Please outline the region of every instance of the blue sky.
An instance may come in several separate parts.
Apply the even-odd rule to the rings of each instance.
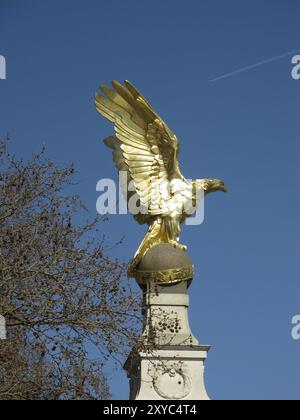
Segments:
[[[196,265],[197,274],[191,287],[190,320],[194,334],[204,344],[213,345],[206,366],[206,387],[212,399],[300,399],[300,341],[291,340],[291,318],[300,313],[299,222],[300,197],[299,180],[299,125],[300,81],[291,78],[292,55],[215,82],[209,81],[219,76],[290,51],[300,49],[299,23],[300,5],[298,0],[188,0],[140,1],[62,0],[42,1],[0,0],[0,52],[7,60],[7,80],[0,80],[0,134],[10,132],[12,150],[21,156],[28,156],[42,144],[46,144],[48,155],[60,163],[74,162],[79,170],[80,185],[76,188],[94,215],[97,196],[95,186],[99,178],[117,176],[109,153],[100,140],[112,132],[112,126],[95,113],[92,97],[99,84],[117,80],[129,79],[143,92],[181,141],[180,167],[187,178],[219,177],[225,180],[230,193],[211,195],[206,201],[205,223],[201,226],[184,227],[182,236]],[[129,260],[145,232],[128,216],[112,216],[105,229],[111,243],[125,235],[125,244],[114,251],[121,258]],[[128,395],[127,379],[124,373],[111,372],[113,398],[127,399]]]

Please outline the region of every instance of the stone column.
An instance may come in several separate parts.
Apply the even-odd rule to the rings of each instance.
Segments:
[[[201,345],[191,332],[188,317],[189,297],[187,291],[193,277],[193,266],[187,253],[168,244],[162,244],[151,248],[140,263],[136,278],[144,294],[144,327],[139,348],[133,349],[124,367],[130,380],[130,400],[183,400],[187,399],[200,400],[209,400],[204,383],[204,365],[210,346]]]

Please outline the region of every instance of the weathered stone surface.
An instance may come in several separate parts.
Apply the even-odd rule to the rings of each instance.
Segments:
[[[190,258],[187,252],[171,245],[164,243],[152,247],[144,256],[138,265],[135,272],[135,277],[139,285],[141,286],[149,282],[153,282],[157,284],[163,284],[168,285],[183,281],[190,281],[194,276],[194,267]]]
[[[201,345],[191,332],[188,317],[189,297],[187,293],[187,282],[182,282],[170,285],[160,285],[150,282],[143,286],[144,294],[144,330],[141,337],[143,345],[143,349],[139,351],[133,350],[124,367],[130,380],[130,400],[209,400],[204,383],[204,364],[210,347]]]
[[[156,346],[167,345],[199,345],[198,341],[193,335],[190,328],[188,317],[189,297],[187,293],[187,282],[176,283],[175,285],[162,286],[149,282],[144,289],[144,307],[146,308],[145,317],[145,327],[142,336],[145,343],[155,344]]]
[[[198,346],[168,346],[147,352],[141,352],[137,355],[128,358],[125,367],[130,378],[130,400],[209,400],[205,387],[204,380],[204,365],[210,346]]]
[[[160,244],[151,248],[145,255],[138,266],[138,270],[143,271],[157,271],[169,269],[173,269],[190,266],[194,266],[187,252],[173,246],[169,244]]]

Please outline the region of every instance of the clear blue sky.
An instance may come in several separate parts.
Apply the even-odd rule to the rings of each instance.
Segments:
[[[299,179],[300,133],[299,126],[300,82],[291,78],[291,55],[234,76],[214,82],[209,81],[220,75],[300,48],[299,23],[300,5],[298,0],[188,0],[140,1],[62,0],[42,1],[0,0],[0,53],[7,59],[7,81],[0,80],[0,95],[1,135],[9,131],[12,139],[12,150],[21,156],[27,156],[44,141],[48,155],[60,163],[75,162],[80,172],[80,184],[77,189],[94,214],[97,195],[95,187],[98,178],[116,176],[110,153],[99,140],[112,133],[112,127],[95,112],[92,97],[99,84],[115,79],[128,79],[137,85],[181,140],[180,160],[183,173],[189,178],[216,177],[223,178],[230,189],[228,194],[216,194],[207,198],[205,223],[201,226],[185,227],[182,239],[188,246],[198,272],[191,288],[190,318],[193,332],[203,343],[213,345],[206,366],[206,387],[213,399],[300,398],[300,341],[291,340],[291,317],[300,313],[299,224],[300,196]],[[128,260],[134,252],[144,232],[129,216],[114,216],[105,228],[111,242],[125,235],[125,243],[115,251],[118,256]],[[112,389],[114,398],[128,398],[128,388],[125,374],[112,372]]]

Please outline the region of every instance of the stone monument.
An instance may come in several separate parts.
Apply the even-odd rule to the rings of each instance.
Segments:
[[[187,253],[187,247],[179,242],[181,224],[196,212],[199,200],[209,193],[217,191],[227,192],[223,181],[218,179],[203,179],[189,180],[181,173],[178,160],[179,150],[179,143],[178,139],[141,93],[127,79],[123,85],[116,81],[112,82],[113,90],[103,85],[100,87],[104,95],[96,93],[95,102],[97,111],[114,124],[115,135],[105,139],[105,143],[113,152],[113,159],[120,173],[121,184],[129,209],[138,223],[148,225],[148,231],[129,265],[128,276],[136,279],[144,294],[144,328],[139,345],[133,349],[125,365],[130,381],[130,399],[164,400],[168,399],[181,400],[188,399],[203,400],[208,399],[204,384],[204,364],[210,347],[201,345],[191,332],[188,319],[189,298],[187,290],[194,276],[194,267]]]
[[[144,328],[139,349],[133,349],[124,367],[130,379],[130,400],[182,400],[186,399],[199,400],[205,400],[209,399],[205,389],[204,380],[204,365],[210,346],[200,344],[191,331],[188,318],[189,297],[187,292],[194,275],[194,267],[186,251],[180,250],[168,244],[161,244],[149,249],[137,268],[136,279],[143,291],[144,301]]]

